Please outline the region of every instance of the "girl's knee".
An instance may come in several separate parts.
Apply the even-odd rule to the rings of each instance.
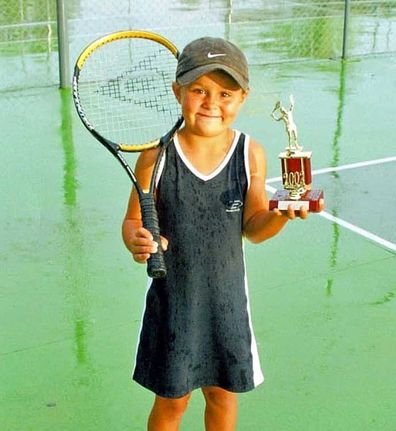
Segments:
[[[155,407],[159,410],[164,414],[165,414],[169,417],[181,417],[186,411],[191,394],[187,394],[187,395],[180,398],[165,398],[156,396],[155,403]]]
[[[228,407],[236,405],[237,401],[237,394],[230,392],[218,387],[206,387],[201,389],[204,395],[207,405],[211,405],[221,407],[228,408]]]

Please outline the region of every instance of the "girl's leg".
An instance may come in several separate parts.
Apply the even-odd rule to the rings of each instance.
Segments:
[[[235,431],[237,418],[237,396],[236,394],[217,387],[206,387],[202,389],[206,401],[205,418],[205,427],[206,431]]]
[[[148,431],[178,431],[182,417],[187,407],[191,394],[185,396],[177,399],[165,398],[156,395],[155,401],[148,421]]]

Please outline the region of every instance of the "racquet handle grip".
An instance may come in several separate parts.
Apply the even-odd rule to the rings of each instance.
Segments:
[[[157,253],[151,255],[147,263],[147,273],[152,278],[161,278],[165,277],[167,272],[164,260],[163,251],[161,247],[159,224],[157,212],[155,206],[154,200],[151,194],[140,198],[140,205],[141,209],[143,226],[152,234],[154,241],[158,243],[158,249]]]

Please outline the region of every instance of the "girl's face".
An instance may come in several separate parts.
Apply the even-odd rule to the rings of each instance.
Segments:
[[[183,115],[185,122],[185,130],[196,135],[207,137],[212,137],[217,136],[227,131],[234,121],[247,96],[247,92],[243,91],[235,81],[226,73],[219,71],[215,71],[202,76],[192,83],[186,86],[181,86],[176,83],[172,84],[175,95],[181,106]]]

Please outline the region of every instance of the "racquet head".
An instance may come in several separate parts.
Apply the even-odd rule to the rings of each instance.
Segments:
[[[112,151],[138,152],[158,146],[160,137],[173,128],[180,115],[180,107],[173,93],[172,89],[177,63],[178,51],[175,45],[160,35],[146,31],[120,31],[105,36],[95,41],[85,48],[78,58],[74,69],[73,86],[73,98],[80,118],[89,131],[102,143]]]

